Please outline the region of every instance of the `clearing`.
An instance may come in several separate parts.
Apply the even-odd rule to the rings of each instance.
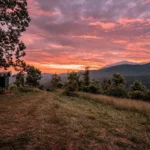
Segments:
[[[98,96],[89,94],[79,93],[80,96],[76,97],[71,97],[63,96],[60,92],[50,93],[41,91],[41,92],[24,93],[16,94],[0,95],[0,149],[5,150],[13,149],[22,150],[29,149],[46,150],[127,150],[150,150],[150,118],[149,114],[150,110],[150,103],[142,102],[138,105],[138,101],[131,100],[131,103],[124,99],[117,99],[104,96]],[[132,108],[135,104],[136,109]]]

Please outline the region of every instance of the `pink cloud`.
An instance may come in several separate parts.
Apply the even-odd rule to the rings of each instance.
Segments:
[[[89,24],[90,26],[101,27],[104,29],[111,29],[115,27],[117,25],[115,23],[111,23],[97,22],[93,22]]]

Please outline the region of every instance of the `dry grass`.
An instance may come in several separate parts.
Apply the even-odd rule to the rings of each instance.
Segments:
[[[125,99],[118,98],[105,96],[103,95],[97,95],[86,93],[79,93],[80,97],[82,98],[96,100],[104,104],[108,105],[108,104],[113,106],[114,108],[121,109],[130,110],[142,113],[150,117],[150,103],[142,101],[137,100]]]
[[[64,96],[60,93],[37,92],[28,93],[15,95],[15,94],[4,95],[0,97],[0,149],[5,150],[30,150],[34,149],[39,150],[107,150],[150,150],[150,118],[139,111],[138,112],[132,111],[126,109],[122,110],[115,107],[112,107],[112,103],[105,103],[99,102],[97,96],[87,95],[88,97],[81,92],[83,98],[79,97],[68,97]],[[107,102],[110,98],[104,97]]]

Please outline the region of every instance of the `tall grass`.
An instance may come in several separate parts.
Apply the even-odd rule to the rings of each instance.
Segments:
[[[117,109],[128,110],[134,111],[142,113],[147,116],[150,117],[150,103],[142,101],[127,99],[124,98],[124,99],[113,97],[106,96],[102,95],[97,95],[86,93],[84,93],[80,92],[79,95],[81,98],[95,100],[100,102],[104,104],[108,104],[112,106]]]

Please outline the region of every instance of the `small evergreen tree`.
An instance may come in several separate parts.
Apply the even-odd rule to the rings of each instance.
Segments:
[[[39,82],[41,79],[42,78],[41,71],[33,66],[27,66],[26,71],[27,71],[26,84],[30,86],[37,87],[39,87],[40,83],[39,85]]]

